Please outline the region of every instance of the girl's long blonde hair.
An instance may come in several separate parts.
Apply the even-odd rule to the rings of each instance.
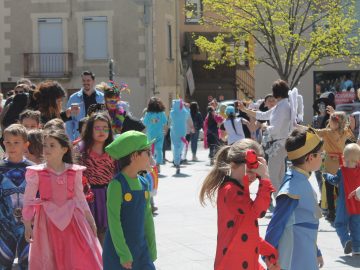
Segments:
[[[330,115],[330,117],[329,121],[336,121],[338,124],[338,130],[340,134],[343,134],[345,131],[345,129],[348,125],[347,117],[345,113],[346,112],[340,111],[336,111]],[[330,124],[328,124],[328,129],[330,126]]]
[[[216,199],[216,195],[219,188],[223,182],[225,176],[229,174],[230,170],[230,163],[233,162],[238,164],[245,163],[245,154],[247,149],[252,149],[256,152],[258,156],[263,156],[263,151],[260,145],[256,141],[249,139],[244,139],[237,142],[232,145],[222,147],[217,153],[215,157],[215,161],[213,166],[210,172],[206,177],[201,188],[199,198],[202,205],[206,205],[205,200],[209,199],[211,203],[214,203]]]

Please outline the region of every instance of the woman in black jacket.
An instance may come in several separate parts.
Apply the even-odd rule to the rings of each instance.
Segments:
[[[190,137],[191,142],[192,160],[193,161],[197,161],[198,159],[196,155],[197,151],[197,147],[199,136],[200,129],[203,127],[203,118],[200,112],[199,111],[199,107],[197,102],[191,102],[190,107],[190,112],[194,127],[195,132],[193,133],[191,133],[191,139]]]

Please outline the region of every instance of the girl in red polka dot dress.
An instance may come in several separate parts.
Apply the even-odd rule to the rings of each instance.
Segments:
[[[280,270],[277,260],[278,256],[276,249],[259,236],[258,219],[264,216],[270,203],[271,195],[275,190],[271,184],[268,173],[268,169],[264,158],[254,156],[262,156],[263,152],[260,145],[254,141],[249,139],[245,139],[235,143],[230,146],[226,146],[219,150],[217,154],[214,166],[204,181],[203,185],[200,192],[200,201],[204,206],[206,197],[214,203],[217,194],[218,226],[217,246],[214,270],[235,270],[246,269],[253,270],[264,269],[259,262],[259,254],[265,256],[265,261],[268,269],[275,270]],[[251,200],[249,190],[249,184],[253,182],[257,178],[259,178],[259,187],[256,198]],[[252,162],[246,152],[252,152],[254,160]]]

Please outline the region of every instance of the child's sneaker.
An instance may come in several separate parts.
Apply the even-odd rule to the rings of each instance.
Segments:
[[[158,209],[159,208],[153,205],[151,206],[152,210],[153,215]]]
[[[353,241],[349,240],[345,243],[344,249],[344,253],[346,254],[350,254],[352,251],[352,242]]]
[[[177,165],[176,168],[176,174],[180,174],[180,165]]]
[[[326,217],[325,219],[329,221],[330,222],[334,222],[335,221],[335,217],[336,217],[334,212],[329,212]]]

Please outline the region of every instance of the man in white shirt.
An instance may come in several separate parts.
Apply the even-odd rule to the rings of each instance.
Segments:
[[[285,174],[286,168],[285,160],[287,156],[287,153],[285,149],[285,141],[288,136],[292,126],[291,119],[291,109],[288,98],[289,86],[284,80],[278,80],[273,83],[272,89],[273,95],[277,99],[277,104],[271,109],[265,112],[257,111],[252,111],[248,109],[240,102],[239,109],[258,120],[270,120],[269,124],[266,128],[266,132],[268,135],[268,140],[271,145],[267,152],[269,156],[268,162],[270,178],[274,187],[278,190],[283,180]]]

